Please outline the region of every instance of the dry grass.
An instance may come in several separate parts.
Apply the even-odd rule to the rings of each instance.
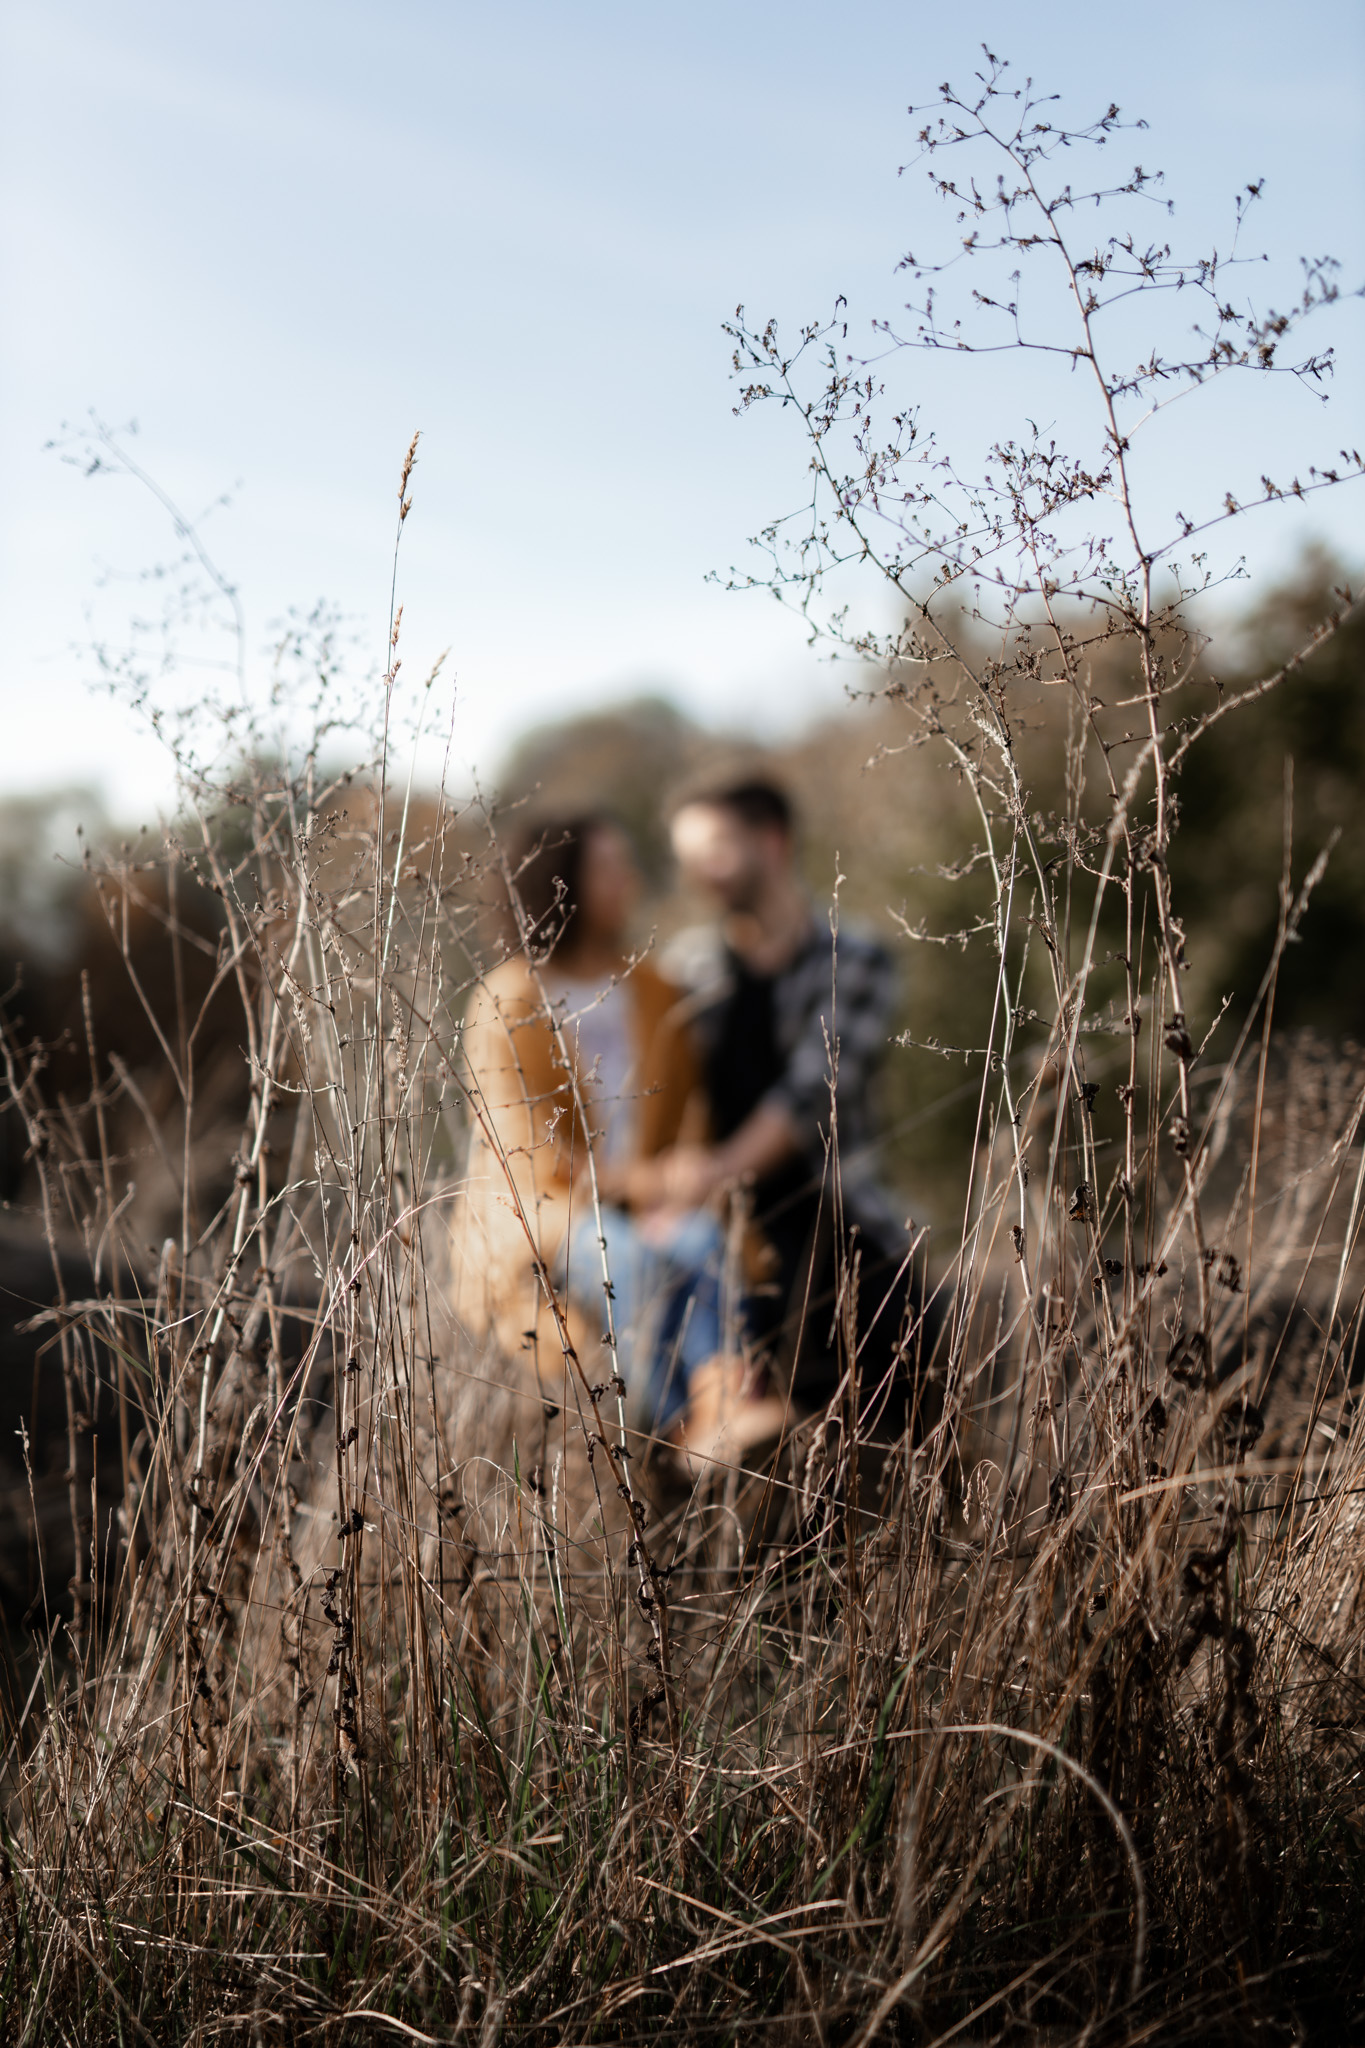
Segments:
[[[572,1356],[550,1369],[479,1353],[446,1308],[444,1236],[461,1205],[450,1124],[467,1115],[454,1046],[477,892],[442,869],[449,815],[403,846],[363,803],[332,825],[326,793],[275,784],[249,848],[230,862],[207,832],[198,872],[224,907],[221,973],[238,988],[256,1082],[227,1205],[151,1274],[111,1214],[98,1108],[43,1108],[40,1075],[10,1050],[53,1242],[85,1233],[97,1285],[54,1317],[76,1435],[95,1417],[101,1455],[126,1442],[115,1514],[92,1528],[89,1495],[73,1488],[78,1583],[7,1714],[3,1950],[5,2022],[14,2040],[730,2039],[1203,2038],[1303,2016],[1345,2028],[1358,1982],[1360,1433],[1353,1427],[1363,1072],[1311,1046],[1204,1081],[1209,1349],[1201,1347],[1183,1181],[1147,1163],[1135,1266],[1104,1265],[1122,1198],[1103,1192],[1085,1097],[1060,1102],[1044,1061],[1020,1096],[1020,1143],[1057,1153],[1029,1190],[1042,1284],[1032,1296],[1010,1240],[1014,1142],[982,1142],[972,1229],[940,1281],[948,1308],[925,1376],[941,1418],[883,1456],[858,1446],[851,1400],[797,1434],[768,1472],[670,1496]],[[1251,1149],[1258,1147],[1255,1246],[1246,1258]],[[180,1070],[194,1162],[193,1059]]]

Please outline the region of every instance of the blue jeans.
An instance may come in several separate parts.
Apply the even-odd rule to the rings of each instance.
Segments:
[[[691,1373],[722,1349],[725,1234],[717,1218],[707,1211],[687,1211],[659,1238],[646,1238],[626,1211],[604,1207],[602,1219],[621,1369],[629,1384],[642,1385],[653,1427],[664,1429],[684,1410]],[[606,1325],[601,1252],[595,1219],[590,1213],[574,1224],[568,1241],[565,1274],[567,1295],[580,1310],[601,1314],[604,1334]]]

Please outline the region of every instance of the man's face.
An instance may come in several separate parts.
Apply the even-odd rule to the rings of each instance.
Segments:
[[[683,805],[674,817],[671,830],[673,850],[686,880],[712,893],[731,913],[755,910],[768,883],[787,858],[786,835],[772,827],[748,825],[727,807],[700,802]]]

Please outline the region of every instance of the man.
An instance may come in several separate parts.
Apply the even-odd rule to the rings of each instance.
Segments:
[[[693,987],[692,1021],[710,1106],[711,1143],[675,1147],[656,1163],[665,1199],[683,1209],[700,1208],[728,1186],[751,1186],[754,1223],[768,1250],[769,1275],[749,1303],[750,1334],[784,1359],[797,1401],[819,1407],[833,1395],[846,1366],[846,1350],[833,1326],[850,1255],[857,1251],[859,1368],[865,1408],[888,1414],[901,1410],[912,1379],[906,1344],[910,1295],[906,1237],[872,1170],[872,1085],[891,1030],[896,983],[891,958],[876,938],[846,926],[836,933],[816,916],[798,875],[793,811],[784,791],[761,777],[701,787],[678,803],[671,821],[673,847],[684,876],[716,899],[723,918],[708,961],[695,946],[675,946],[669,966]],[[831,1130],[837,1135],[837,1157],[828,1154]]]

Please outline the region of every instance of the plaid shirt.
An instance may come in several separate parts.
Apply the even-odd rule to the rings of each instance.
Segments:
[[[781,1108],[803,1136],[803,1148],[816,1178],[823,1174],[830,1117],[832,1054],[837,1061],[835,1090],[840,1167],[848,1216],[881,1240],[899,1231],[895,1213],[877,1182],[874,1166],[876,1127],[873,1098],[875,1078],[889,1040],[896,997],[896,970],[886,947],[867,930],[842,923],[837,936],[813,921],[810,935],[796,957],[771,980],[774,1036],[785,1067],[763,1099],[763,1104]],[[663,955],[664,972],[693,991],[688,1005],[703,1051],[718,1030],[722,1008],[733,987],[733,958],[716,931],[681,933]]]

